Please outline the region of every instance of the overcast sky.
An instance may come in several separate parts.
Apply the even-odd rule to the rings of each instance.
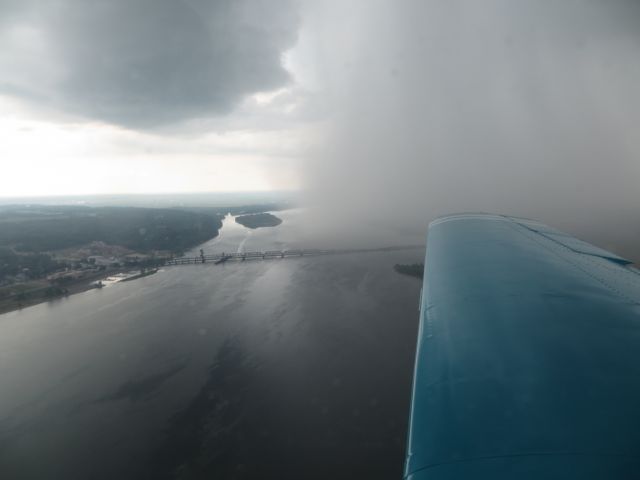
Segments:
[[[555,215],[587,218],[592,211],[632,210],[639,203],[640,105],[640,2],[631,0],[227,0],[0,0],[0,195],[293,189],[304,188],[312,199],[347,212],[372,211],[388,219],[401,209],[405,216],[426,218],[451,211],[484,210],[535,216],[552,221]]]
[[[297,2],[286,0],[53,0],[0,0],[0,186],[0,196],[51,194],[296,189],[300,184],[298,164],[314,135],[313,125],[321,120],[310,89],[296,74],[296,48],[301,31],[301,12]]]

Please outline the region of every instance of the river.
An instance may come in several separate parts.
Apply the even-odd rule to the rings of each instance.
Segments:
[[[167,267],[156,274],[0,315],[0,479],[185,479],[346,478],[401,479],[418,317],[419,280],[395,274],[393,264],[422,261],[423,250],[401,251]],[[193,250],[207,253],[304,247],[298,226],[302,211],[277,212],[284,221],[279,227],[250,230],[227,218],[218,237]]]

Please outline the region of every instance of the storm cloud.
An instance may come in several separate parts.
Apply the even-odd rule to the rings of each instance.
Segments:
[[[417,225],[423,233],[428,221],[438,215],[459,211],[485,211],[534,217],[578,233],[590,225],[624,231],[638,224],[640,165],[640,56],[640,3],[633,1],[568,0],[560,2],[525,0],[401,0],[373,0],[369,2],[353,0],[350,20],[329,26],[336,41],[316,45],[334,113],[325,145],[319,149],[307,179],[312,198],[318,203],[356,219],[375,218]],[[332,8],[342,10],[342,4],[334,2]]]
[[[0,0],[0,93],[16,96],[56,110],[127,127],[143,128],[229,113],[248,94],[276,89],[290,82],[289,74],[282,65],[282,53],[295,44],[299,21],[296,5],[289,0],[54,0],[47,2]]]

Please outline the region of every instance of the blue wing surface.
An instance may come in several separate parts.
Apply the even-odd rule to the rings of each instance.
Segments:
[[[459,214],[438,219],[429,225],[405,477],[410,480],[505,479],[617,479],[640,478],[640,275],[626,259],[531,220],[487,214]]]

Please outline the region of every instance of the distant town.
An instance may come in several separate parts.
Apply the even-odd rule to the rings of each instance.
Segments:
[[[102,278],[131,271],[134,276],[146,276],[169,259],[182,255],[186,250],[217,236],[225,215],[229,213],[236,216],[237,222],[251,228],[278,225],[282,220],[264,211],[283,208],[272,204],[235,207],[152,208],[16,205],[0,207],[0,313],[54,298],[102,286]]]

